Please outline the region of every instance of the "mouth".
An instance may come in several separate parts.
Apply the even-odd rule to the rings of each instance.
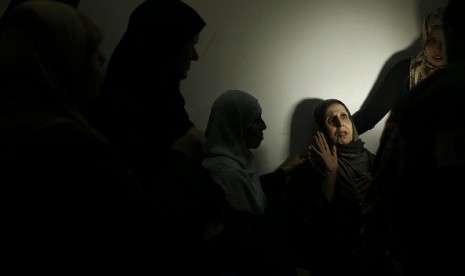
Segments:
[[[347,140],[346,139],[348,136],[349,135],[345,132],[341,132],[343,133],[339,133],[337,136],[337,139],[341,141]]]

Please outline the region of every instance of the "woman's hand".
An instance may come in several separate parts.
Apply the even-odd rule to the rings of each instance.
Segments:
[[[359,187],[360,193],[361,191],[364,195],[365,194],[373,179],[373,176],[369,173],[364,173],[357,179],[357,183]]]
[[[303,162],[309,158],[308,155],[305,155],[299,153],[289,157],[280,167],[284,172],[285,175],[287,175],[296,167],[302,164]]]
[[[327,143],[325,137],[323,133],[317,130],[315,137],[316,142],[316,146],[312,145],[312,149],[323,159],[326,169],[324,177],[324,182],[322,186],[322,190],[328,201],[332,202],[334,194],[334,187],[337,180],[337,171],[338,165],[337,150],[335,144],[330,148]]]
[[[172,150],[180,152],[187,156],[192,162],[197,163],[201,162],[205,151],[206,143],[206,139],[204,133],[200,130],[195,127],[191,127],[184,135],[174,142],[173,147],[172,145]]]
[[[334,145],[330,148],[326,140],[324,135],[321,131],[317,131],[315,136],[316,146],[314,145],[309,146],[321,157],[324,162],[326,167],[326,171],[330,173],[334,173],[337,171],[338,165],[337,150],[335,145]]]

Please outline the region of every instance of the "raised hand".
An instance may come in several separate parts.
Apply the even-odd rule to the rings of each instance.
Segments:
[[[174,142],[172,149],[176,151],[180,152],[184,154],[192,161],[196,163],[200,163],[203,157],[205,150],[206,143],[206,139],[203,132],[195,127],[191,127],[184,135]]]
[[[338,165],[337,150],[335,145],[334,145],[330,148],[323,133],[321,131],[317,131],[315,136],[313,137],[315,138],[316,146],[311,144],[311,148],[321,157],[325,164],[327,172],[329,172],[333,173],[337,171]]]

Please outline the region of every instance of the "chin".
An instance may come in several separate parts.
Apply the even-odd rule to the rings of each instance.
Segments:
[[[187,71],[187,70],[185,71],[181,71],[179,74],[179,79],[182,80],[186,79],[188,74]]]

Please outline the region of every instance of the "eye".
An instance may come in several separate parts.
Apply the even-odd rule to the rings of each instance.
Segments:
[[[437,43],[437,39],[434,37],[429,37],[426,41],[426,45],[430,45],[430,46],[435,44]]]
[[[327,123],[331,125],[334,125],[335,121],[335,117],[330,117],[327,119]]]

